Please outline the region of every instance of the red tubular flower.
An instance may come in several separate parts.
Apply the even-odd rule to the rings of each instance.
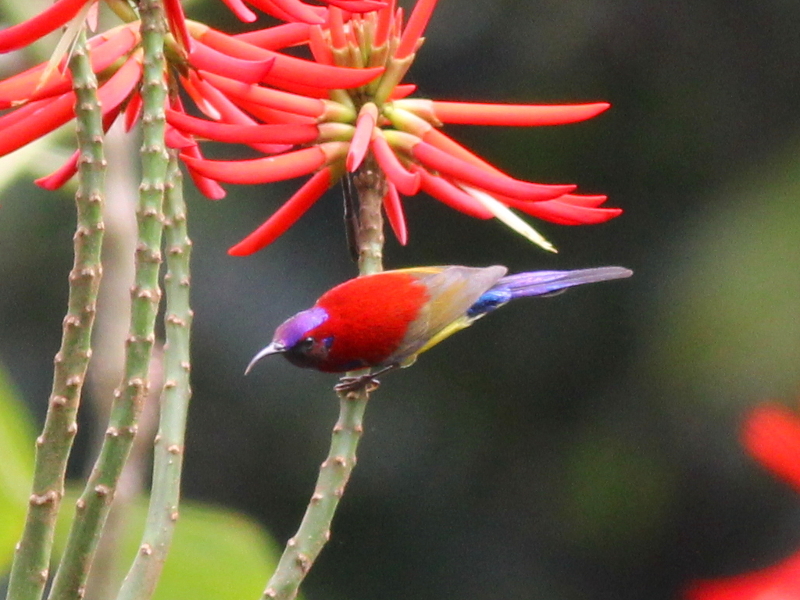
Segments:
[[[333,178],[330,166],[318,171],[308,182],[307,182],[269,219],[250,235],[229,250],[230,255],[240,256],[249,255],[269,244],[280,236],[304,214],[322,195],[331,185]]]
[[[323,7],[309,5],[298,0],[248,0],[249,4],[280,20],[293,22],[294,21],[310,24],[321,24],[325,22],[326,14]],[[385,2],[374,0],[326,0],[330,5],[335,6],[352,13],[362,13],[377,10],[385,6]],[[245,6],[242,0],[224,0],[225,4],[242,20],[246,22],[256,21],[256,15]]]
[[[300,145],[335,141],[321,136],[317,118],[346,120],[353,110],[327,100],[309,98],[256,84],[274,79],[286,88],[313,86],[319,96],[328,96],[330,88],[347,88],[371,82],[384,68],[360,69],[318,64],[275,52],[283,46],[309,42],[309,24],[278,26],[278,35],[258,35],[252,38],[266,47],[261,47],[186,20],[179,0],[166,0],[164,7],[172,37],[167,39],[167,55],[174,68],[164,72],[167,79],[179,74],[172,89],[182,86],[200,110],[213,119],[209,121],[188,117],[176,95],[170,101],[167,145],[179,149],[189,161],[203,161],[195,137],[244,144],[267,154],[284,153]],[[0,118],[4,134],[0,144],[0,156],[9,153],[53,130],[75,117],[71,77],[63,61],[44,64],[0,82],[0,109],[12,109]],[[91,63],[100,83],[99,91],[106,128],[122,113],[128,131],[140,117],[141,42],[136,21],[108,31],[87,41]],[[19,47],[79,16],[88,1],[61,0],[30,21],[0,32],[0,51]],[[284,174],[268,168],[260,177],[289,178],[293,172],[308,173],[324,165],[330,147],[319,151],[298,151],[276,162],[289,168]],[[318,22],[327,9],[304,4],[297,0],[269,0],[276,6]],[[201,191],[213,199],[225,196],[218,183],[190,167],[190,174]],[[52,189],[64,184],[76,171],[72,157],[61,169],[38,183]],[[312,155],[324,158],[314,163],[308,161]],[[323,121],[323,129],[331,132]]]
[[[405,217],[401,201],[396,186],[390,181],[388,185],[387,193],[384,199],[384,208],[387,218],[394,233],[400,244],[404,246],[407,245],[408,235]]]
[[[202,175],[218,181],[241,184],[266,183],[294,178],[311,173],[327,164],[344,159],[347,149],[347,144],[343,142],[327,142],[318,145],[272,157],[239,161],[224,161],[200,160],[184,156],[184,160],[191,169]]]
[[[71,79],[63,64],[56,69],[47,69],[47,64],[42,64],[0,82],[0,109],[5,109],[22,102],[57,96],[69,92],[72,85]],[[110,35],[99,36],[91,49],[90,58],[93,71],[99,73],[111,66],[118,60],[130,52],[139,41],[139,33],[128,27],[121,27]]]
[[[313,119],[316,125],[337,124],[350,126],[333,138],[320,137],[315,143],[342,142],[348,147],[342,158],[331,157],[322,164],[333,167],[330,185],[336,184],[336,174],[355,172],[370,152],[390,183],[384,205],[387,217],[401,244],[408,240],[401,196],[411,196],[421,190],[460,212],[482,219],[496,218],[549,251],[554,248],[514,211],[559,224],[569,225],[602,223],[622,213],[619,209],[601,207],[606,197],[573,195],[575,184],[540,184],[519,180],[490,165],[436,129],[445,123],[520,126],[560,125],[590,119],[610,107],[604,102],[558,106],[447,102],[407,98],[416,88],[401,82],[421,44],[422,36],[438,0],[418,0],[404,27],[403,12],[390,0],[376,8],[374,2],[332,1],[326,15],[314,7],[315,14],[326,16],[323,23],[296,12],[298,5],[270,0],[248,0],[249,4],[295,23],[231,37],[214,30],[190,25],[194,38],[214,49],[251,62],[275,55],[275,64],[260,83],[243,83],[218,70],[216,74],[201,72],[202,77],[257,120],[267,123],[305,123],[300,118]],[[259,162],[249,161],[237,168],[236,162],[194,161],[191,168],[221,181],[234,182],[275,180],[275,170],[259,173]],[[297,67],[284,55],[273,53],[282,46],[306,44],[317,62],[313,70],[307,62]],[[258,249],[254,243],[236,247],[237,254]],[[356,81],[356,73],[369,73],[369,77]],[[356,9],[369,11],[362,14],[352,14]],[[286,156],[298,157],[295,149]]]
[[[800,417],[780,404],[765,403],[758,406],[748,415],[743,432],[743,442],[750,454],[775,474],[800,492]]]
[[[0,119],[3,134],[0,138],[0,156],[7,154],[58,128],[74,118],[75,95],[71,91],[55,99],[43,101],[39,108],[16,122],[3,127],[2,120],[6,118]],[[142,68],[140,58],[132,57],[98,90],[98,97],[105,111],[112,110],[120,105],[131,92],[141,76]],[[13,117],[12,113],[6,117]]]
[[[281,144],[304,144],[314,142],[319,136],[319,130],[316,125],[308,124],[235,125],[196,118],[179,111],[168,109],[166,115],[168,123],[180,131],[202,138],[223,142],[250,144],[258,143]]]
[[[449,102],[410,98],[416,87],[401,82],[422,44],[424,32],[438,0],[418,0],[406,21],[395,0],[319,0],[318,5],[300,0],[223,0],[242,20],[251,21],[257,17],[249,6],[285,21],[283,25],[232,36],[185,18],[180,0],[164,0],[165,16],[170,33],[165,54],[171,63],[164,75],[171,90],[183,89],[206,119],[188,115],[174,92],[166,108],[169,146],[179,149],[191,176],[202,192],[213,199],[224,195],[220,182],[251,184],[311,175],[313,183],[301,188],[288,210],[276,212],[247,244],[236,246],[236,254],[255,251],[285,231],[322,193],[321,187],[334,185],[344,174],[355,172],[369,155],[384,172],[389,183],[384,205],[389,223],[402,244],[408,237],[401,196],[413,196],[421,190],[460,212],[482,219],[495,218],[550,251],[553,247],[514,211],[562,225],[597,224],[621,214],[619,209],[602,207],[605,196],[576,195],[572,184],[557,185],[526,182],[498,170],[438,130],[445,123],[517,126],[562,125],[595,117],[610,106],[602,102],[559,106]],[[10,111],[0,117],[0,155],[10,152],[74,118],[74,98],[68,73],[43,64],[0,83],[0,108]],[[131,22],[89,40],[90,60],[99,80],[105,120],[122,115],[128,130],[139,118],[142,102],[139,92],[141,44],[137,23]],[[0,32],[0,52],[17,48],[79,17],[94,0],[59,0],[32,20]],[[197,139],[243,144],[269,156],[243,161],[213,161],[202,157]],[[62,185],[75,170],[72,158],[66,166],[39,183],[49,186]],[[307,46],[315,60],[305,60],[279,51],[294,46]]]
[[[247,32],[235,35],[232,37],[264,49],[273,50],[278,50],[294,46],[303,44],[309,41],[311,28],[308,24],[302,23],[288,23],[264,29]]]
[[[275,57],[266,57],[259,60],[249,60],[232,57],[207,46],[201,42],[195,41],[189,55],[189,60],[194,67],[213,73],[226,76],[245,83],[256,83],[262,81],[272,69],[275,62]]]
[[[800,417],[784,407],[774,403],[764,403],[754,408],[746,417],[742,436],[744,445],[751,455],[782,479],[800,492]],[[692,582],[683,595],[687,600],[793,600],[800,597],[800,550],[777,564],[763,569],[729,577]]]
[[[95,0],[58,0],[39,14],[25,22],[0,31],[0,53],[4,53],[19,49],[26,46],[63,26],[76,16],[84,6],[93,2]]]

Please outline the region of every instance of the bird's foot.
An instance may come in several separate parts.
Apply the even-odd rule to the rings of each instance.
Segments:
[[[371,374],[365,374],[367,375],[342,377],[337,385],[335,385],[334,390],[341,393],[346,393],[359,391],[363,389],[368,393],[374,391],[380,386],[380,382]]]

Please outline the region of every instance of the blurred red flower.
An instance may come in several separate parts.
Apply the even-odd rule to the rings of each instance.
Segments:
[[[765,403],[758,406],[747,416],[743,432],[743,442],[750,454],[779,477],[800,491],[800,417],[778,404]],[[729,577],[694,582],[685,592],[686,600],[797,600],[800,596],[800,550],[777,564],[763,569]]]

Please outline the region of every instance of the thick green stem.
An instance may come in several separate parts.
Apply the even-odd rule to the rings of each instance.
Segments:
[[[77,39],[70,63],[76,97],[77,134],[80,156],[78,176],[79,184],[76,195],[77,227],[74,239],[74,265],[69,277],[68,311],[64,320],[61,347],[56,355],[53,384],[43,431],[36,443],[36,465],[25,528],[16,550],[7,595],[8,600],[37,600],[41,597],[47,580],[55,523],[63,495],[66,465],[77,429],[76,418],[87,367],[91,353],[90,340],[96,309],[97,294],[102,272],[101,264],[103,187],[106,164],[103,152],[103,135],[101,111],[97,96],[97,83],[86,52],[85,34],[81,33]]]
[[[327,457],[321,466],[315,489],[297,533],[288,542],[279,563],[262,596],[263,600],[291,600],[296,597],[299,587],[330,536],[331,524],[337,507],[356,462],[356,450],[363,431],[363,417],[369,396],[368,386],[363,386],[357,390],[339,393],[340,413],[333,430],[330,449]],[[382,271],[383,223],[381,209],[386,182],[382,172],[370,155],[354,179],[359,199],[359,224],[356,243],[359,253],[359,272],[361,276]]]
[[[154,339],[154,327],[161,296],[158,280],[161,257],[161,241],[163,226],[162,206],[168,156],[164,143],[166,86],[163,48],[164,32],[163,11],[159,0],[144,0],[140,3],[144,57],[144,68],[142,88],[143,112],[142,182],[137,210],[138,242],[135,255],[136,274],[131,296],[131,321],[126,346],[125,372],[121,384],[116,390],[109,423],[101,450],[86,486],[76,505],[76,512],[64,553],[49,596],[50,600],[79,600],[83,595],[88,574],[121,472],[129,453],[137,428],[137,420],[148,392],[148,373]]]
[[[192,316],[189,300],[190,284],[190,272],[189,265],[191,245],[186,226],[186,209],[182,193],[182,180],[177,158],[174,153],[170,160],[164,209],[167,271],[165,278],[166,301],[164,363],[164,384],[160,405],[160,423],[155,442],[153,482],[146,525],[139,551],[121,587],[117,600],[146,600],[152,596],[161,573],[171,542],[178,515],[185,432],[190,396],[190,331]]]

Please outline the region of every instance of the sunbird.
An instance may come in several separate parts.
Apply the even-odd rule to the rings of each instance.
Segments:
[[[516,298],[554,294],[569,287],[632,276],[632,270],[615,266],[565,271],[538,271],[507,275],[507,268],[501,265],[482,268],[461,266],[430,266],[387,271],[355,278],[338,285],[322,295],[312,307],[289,318],[276,329],[271,343],[256,354],[245,370],[246,375],[262,357],[280,353],[294,365],[326,372],[338,373],[369,368],[371,374],[343,379],[337,390],[350,390],[374,381],[375,376],[413,363],[418,355]]]

